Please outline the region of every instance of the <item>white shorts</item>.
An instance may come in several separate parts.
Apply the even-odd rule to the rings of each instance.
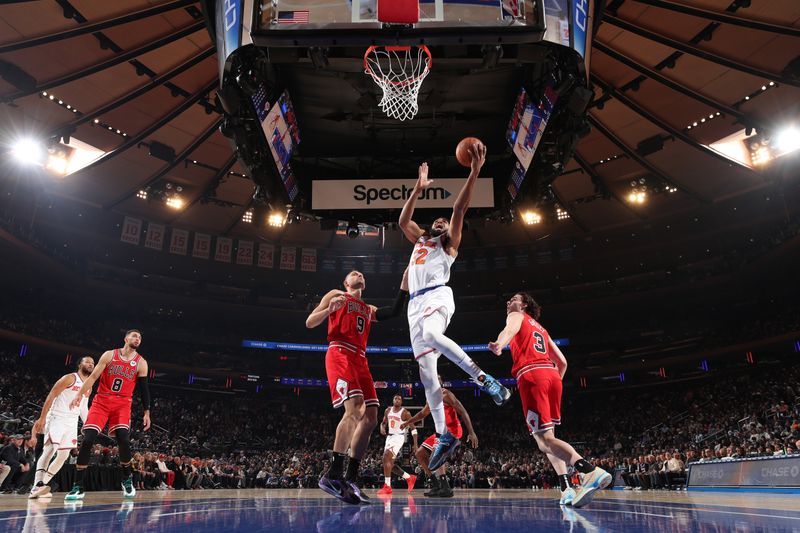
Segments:
[[[44,432],[46,441],[48,440],[60,449],[72,449],[78,447],[77,436],[78,417],[54,415],[47,418]]]
[[[442,286],[409,300],[408,309],[408,316],[411,344],[415,359],[419,359],[423,355],[433,352],[433,348],[426,345],[423,340],[423,323],[424,319],[439,311],[445,320],[445,328],[447,327],[455,311],[455,304],[452,289],[448,286]]]
[[[399,457],[401,453],[403,446],[405,442],[405,434],[397,434],[395,435],[387,435],[386,440],[384,451],[390,450],[395,458]]]

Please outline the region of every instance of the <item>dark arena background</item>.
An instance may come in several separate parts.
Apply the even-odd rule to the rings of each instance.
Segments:
[[[639,531],[800,531],[800,3],[796,0],[309,0],[2,0],[0,9],[0,531],[50,532],[143,531],[420,532]],[[422,442],[438,432],[431,416],[412,423],[418,435],[400,435],[396,456],[390,449],[393,401],[416,416],[438,385],[423,369],[438,355],[438,372],[464,430],[442,473],[430,474]],[[519,293],[528,293],[541,307],[541,331],[520,354],[539,357],[529,374],[512,372],[512,352],[488,347],[515,316]],[[444,337],[426,329],[448,309],[426,307],[423,356],[413,344],[412,306],[452,288],[455,310]],[[434,234],[436,217],[451,221],[446,239],[459,250],[455,262],[426,235],[413,246],[400,210],[417,197],[413,220]],[[379,308],[374,324],[359,316],[344,338],[335,329],[359,308],[358,297]],[[455,147],[463,137],[478,137],[487,151],[481,168],[479,143],[460,166]],[[420,282],[428,251],[451,277]],[[464,353],[487,374],[474,383],[453,354]],[[425,161],[433,184],[420,191],[417,170]],[[69,405],[91,390],[88,415]],[[502,384],[512,393],[504,406],[492,401]],[[364,360],[354,338],[365,339],[372,323]],[[408,265],[411,296],[399,291]],[[450,416],[435,456],[452,433]]]

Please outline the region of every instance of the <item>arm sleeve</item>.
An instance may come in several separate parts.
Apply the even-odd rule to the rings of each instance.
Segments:
[[[375,315],[376,320],[380,321],[396,317],[401,313],[408,296],[408,291],[399,290],[393,305],[381,307],[377,308]]]
[[[148,377],[139,377],[137,380],[137,386],[141,386],[141,397],[144,410],[150,410],[150,401],[151,401],[149,388]]]

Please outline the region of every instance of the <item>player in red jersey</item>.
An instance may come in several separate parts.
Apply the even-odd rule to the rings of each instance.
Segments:
[[[365,279],[362,273],[352,270],[344,280],[344,290],[330,290],[306,319],[306,327],[313,328],[328,320],[328,348],[325,361],[333,408],[344,406],[344,414],[337,428],[329,467],[318,483],[321,489],[347,503],[356,504],[370,501],[357,485],[358,469],[367,447],[371,433],[377,424],[377,416],[379,403],[366,356],[367,342],[372,322],[399,316],[407,297],[407,270],[403,276],[400,289],[393,306],[378,308],[367,304],[361,299],[365,286]],[[350,453],[346,472],[343,476],[345,456],[349,448]]]
[[[544,328],[538,322],[542,309],[529,294],[517,293],[507,303],[507,316],[506,325],[495,341],[488,344],[489,350],[499,356],[510,341],[513,361],[512,373],[517,381],[526,423],[540,450],[545,453],[559,477],[562,504],[582,507],[590,502],[595,491],[609,485],[612,479],[609,473],[585,460],[570,444],[555,437],[553,428],[560,423],[560,409],[562,390],[562,380],[567,367],[567,362],[563,354]],[[571,488],[566,465],[572,465],[581,476],[581,484],[577,491]]]
[[[463,434],[461,422],[462,419],[468,434],[467,440],[474,448],[478,448],[478,438],[474,431],[469,414],[451,391],[443,388],[442,377],[438,376],[439,383],[442,387],[446,429],[459,440]],[[433,475],[431,490],[423,494],[427,497],[453,497],[453,492],[445,476],[446,471],[444,463]],[[429,460],[438,440],[435,433],[429,436],[417,450],[416,455],[419,464],[425,472],[428,479],[431,479],[432,472],[429,468]],[[412,427],[429,415],[431,411],[428,402],[423,409],[415,415],[401,424],[401,429]]]
[[[104,352],[91,374],[84,382],[80,390],[70,404],[70,408],[76,408],[84,397],[88,397],[95,382],[99,379],[99,386],[83,427],[84,438],[78,454],[76,479],[72,489],[65,497],[66,501],[82,500],[85,494],[83,486],[84,476],[94,444],[100,432],[109,423],[109,434],[114,433],[118,444],[120,461],[123,472],[122,488],[124,497],[134,497],[136,492],[133,486],[130,463],[132,459],[130,437],[130,422],[133,391],[139,382],[144,410],[143,423],[145,432],[150,428],[150,396],[148,384],[148,366],[146,361],[137,351],[142,339],[141,333],[134,329],[126,332],[124,347]]]

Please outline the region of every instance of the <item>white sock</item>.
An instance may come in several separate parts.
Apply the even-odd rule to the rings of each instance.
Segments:
[[[61,468],[69,456],[71,450],[65,449],[61,450],[57,450],[55,457],[47,468],[46,473],[45,471],[42,480],[44,484],[48,484],[49,482],[54,476]]]
[[[43,481],[43,477],[45,472],[41,470],[37,470],[35,474],[34,482],[34,486],[38,485],[38,483]]]
[[[446,422],[443,401],[443,393],[438,379],[437,370],[437,362],[438,354],[430,353],[421,357],[418,361],[419,365],[420,379],[424,386],[426,398],[434,421],[435,429],[438,434],[443,434],[446,430]]]
[[[461,348],[458,344],[444,334],[446,327],[446,322],[444,317],[441,312],[436,312],[423,320],[423,340],[429,347],[434,348],[439,352],[443,354],[470,376],[473,380],[477,381],[480,376],[484,374],[478,366]]]
[[[44,480],[45,473],[53,457],[57,451],[52,443],[49,442],[44,445],[42,454],[36,464],[35,484],[41,481],[46,484],[48,482]]]
[[[391,477],[384,477],[385,483],[385,485],[390,486],[391,486]]]
[[[409,479],[412,476],[406,472],[404,472],[402,478],[405,480]]]

